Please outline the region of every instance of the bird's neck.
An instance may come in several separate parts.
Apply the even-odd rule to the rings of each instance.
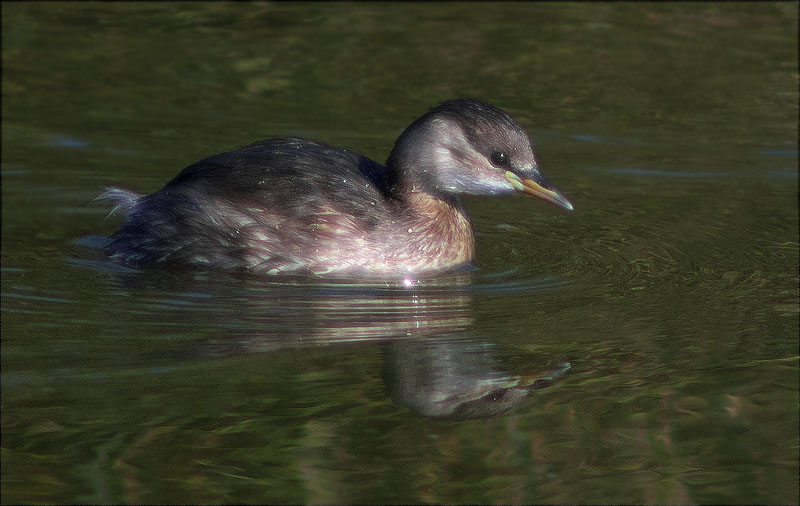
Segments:
[[[408,187],[402,194],[403,205],[402,218],[396,225],[395,233],[398,240],[403,246],[395,252],[406,257],[406,263],[411,264],[408,259],[419,258],[418,270],[441,270],[472,262],[475,257],[475,243],[473,227],[470,219],[457,197],[450,195],[444,198],[418,188]]]

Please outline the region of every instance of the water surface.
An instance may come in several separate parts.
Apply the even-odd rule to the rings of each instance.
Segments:
[[[797,3],[586,3],[442,4],[14,3],[2,5],[2,496],[6,503],[794,503],[798,500],[798,188]],[[314,137],[384,160],[401,130],[433,104],[455,96],[481,97],[511,112],[530,130],[546,174],[576,205],[570,214],[523,197],[467,201],[478,236],[479,265],[472,271],[411,281],[283,278],[263,280],[219,273],[131,272],[104,261],[90,237],[112,234],[119,221],[93,199],[106,184],[153,192],[191,161],[273,135]]]

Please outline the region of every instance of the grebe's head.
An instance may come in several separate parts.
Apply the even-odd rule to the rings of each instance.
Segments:
[[[542,177],[530,139],[524,129],[508,113],[488,103],[473,99],[453,99],[440,104],[412,123],[398,139],[387,161],[387,166],[397,171],[399,177],[412,186],[411,191],[425,191],[444,194],[500,195],[522,192],[569,210],[573,209],[571,203]]]

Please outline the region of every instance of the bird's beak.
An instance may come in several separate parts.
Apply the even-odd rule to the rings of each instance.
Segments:
[[[510,171],[505,171],[505,177],[516,190],[556,205],[566,210],[571,211],[574,209],[569,200],[547,182],[542,176],[537,173],[533,178],[522,178],[516,174]]]

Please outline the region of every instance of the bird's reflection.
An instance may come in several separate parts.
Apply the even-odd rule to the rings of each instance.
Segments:
[[[396,402],[410,408],[417,413],[427,417],[461,419],[490,417],[510,411],[526,397],[531,389],[548,386],[565,374],[571,366],[565,362],[557,363],[539,374],[513,375],[501,368],[493,353],[494,346],[490,343],[443,336],[431,339],[421,340],[396,341],[386,345],[385,380],[389,391]]]
[[[185,277],[157,278],[146,275],[122,276],[120,288],[137,291],[136,301],[147,302],[150,312],[160,308],[175,326],[175,318],[188,318],[193,326],[203,325],[225,331],[213,338],[196,341],[190,352],[194,356],[225,356],[246,353],[273,353],[283,349],[328,346],[358,343],[383,347],[385,360],[384,377],[387,389],[394,401],[425,417],[460,419],[490,417],[504,413],[519,405],[533,389],[547,386],[562,377],[571,366],[565,362],[533,364],[524,371],[509,372],[496,357],[492,336],[475,336],[471,306],[474,295],[496,286],[508,288],[508,281],[487,281],[468,272],[461,272],[431,281],[407,280],[394,283],[367,283],[362,280],[310,281],[306,279],[258,280],[240,279],[223,283],[200,275],[187,285]],[[530,281],[526,289],[544,291],[553,288],[551,280]]]

